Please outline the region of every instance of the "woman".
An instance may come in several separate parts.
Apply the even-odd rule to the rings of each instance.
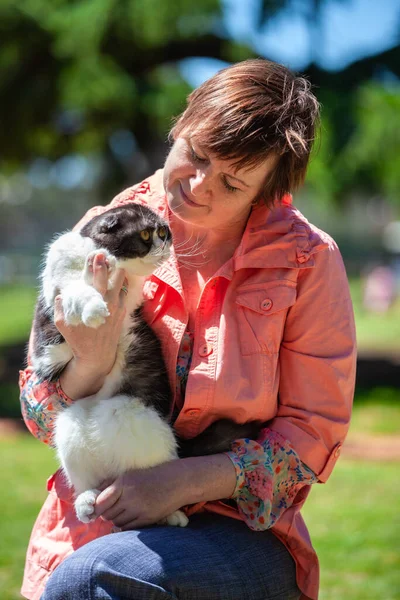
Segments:
[[[292,206],[290,193],[304,180],[318,116],[318,105],[306,82],[282,66],[265,60],[250,60],[221,71],[190,95],[187,108],[172,129],[173,146],[162,171],[116,197],[111,206],[143,201],[168,218],[176,248],[195,244],[199,251],[190,260],[174,255],[148,279],[144,288],[146,317],[161,340],[175,397],[172,413],[177,434],[187,438],[196,436],[218,418],[229,418],[241,423],[256,419],[269,423],[256,440],[237,440],[228,453],[178,460],[147,470],[130,472],[114,482],[107,482],[96,504],[97,521],[86,527],[76,522],[69,494],[57,472],[47,483],[50,492],[32,533],[22,593],[29,598],[38,599],[49,574],[62,562],[48,581],[42,600],[100,598],[165,599],[277,599],[318,598],[318,562],[299,511],[314,482],[326,482],[338,457],[349,423],[355,376],[355,341],[353,317],[345,272],[338,248],[329,236],[315,228]],[[112,367],[124,311],[123,293],[106,324],[98,329],[66,328],[59,308],[56,317],[57,326],[74,350],[74,356],[56,384],[38,384],[31,367],[21,374],[22,410],[31,433],[50,444],[53,414],[76,399],[96,392]],[[148,527],[183,505],[191,516],[188,528]],[[107,299],[120,289],[106,291],[107,270],[101,258],[94,265],[95,285]],[[96,207],[85,216],[86,220],[108,208]],[[114,525],[123,531],[105,538]]]

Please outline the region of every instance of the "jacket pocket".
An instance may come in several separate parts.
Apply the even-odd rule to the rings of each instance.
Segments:
[[[296,283],[288,280],[279,280],[258,284],[241,285],[237,290],[236,303],[240,342],[242,355],[248,355],[262,353],[271,354],[279,352],[280,343],[282,339],[286,317],[288,310],[296,301]]]

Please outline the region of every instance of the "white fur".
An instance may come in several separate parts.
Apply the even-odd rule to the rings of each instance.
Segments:
[[[88,326],[96,328],[102,324],[109,314],[107,306],[102,297],[92,286],[92,274],[90,267],[97,252],[105,254],[109,264],[109,288],[116,267],[120,266],[126,270],[129,284],[129,292],[127,300],[127,312],[114,366],[98,393],[90,397],[76,401],[57,415],[54,432],[54,441],[59,459],[67,479],[74,488],[76,497],[75,508],[78,518],[85,523],[93,520],[94,506],[99,492],[98,487],[106,478],[116,478],[127,470],[150,467],[177,458],[177,445],[172,429],[154,410],[143,405],[140,399],[114,395],[119,387],[125,363],[125,352],[133,340],[129,330],[132,325],[130,313],[142,303],[142,276],[151,274],[161,257],[157,255],[146,261],[140,259],[117,261],[106,249],[96,249],[91,239],[82,237],[77,231],[61,235],[50,247],[42,279],[44,296],[47,308],[52,309],[56,295],[60,293],[66,322],[73,326],[83,322]],[[66,343],[56,346],[49,346],[38,361],[52,362],[58,365],[67,364],[73,355]],[[183,511],[177,511],[164,520],[167,524],[184,526],[189,522]]]
[[[130,469],[147,468],[177,458],[177,445],[171,428],[154,410],[144,406],[140,400],[122,395],[111,398],[99,399],[103,394],[103,388],[95,396],[78,401],[60,413],[56,420],[54,439],[60,461],[69,483],[73,486],[76,494],[75,507],[78,518],[85,523],[93,519],[94,505],[99,492],[97,488],[101,482],[110,477],[115,478]],[[166,521],[172,525],[186,526],[188,520],[180,510],[167,517]]]

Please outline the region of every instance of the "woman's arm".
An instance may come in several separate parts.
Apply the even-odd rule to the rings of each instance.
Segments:
[[[237,485],[233,496],[244,519],[252,529],[265,529],[274,525],[282,513],[295,502],[303,503],[312,482],[326,482],[339,456],[340,450],[348,429],[354,392],[356,351],[354,318],[345,269],[338,249],[333,240],[329,240],[328,248],[314,255],[314,267],[304,268],[299,275],[296,304],[288,311],[279,357],[280,369],[279,403],[276,416],[261,433],[257,440],[237,440],[228,454],[236,467]]]
[[[107,481],[101,487],[103,491],[96,500],[95,514],[103,519],[112,521],[114,525],[124,530],[132,529],[156,523],[186,505],[215,500],[228,497],[232,494],[236,484],[235,469],[230,458],[223,454],[201,457],[193,457],[182,459],[177,459],[151,468],[129,471],[113,482]]]
[[[269,428],[291,442],[300,458],[317,476],[320,482],[326,482],[340,454],[340,449],[349,428],[355,384],[356,360],[356,341],[353,311],[345,269],[340,253],[334,241],[328,238],[329,244],[326,250],[314,254],[315,267],[303,269],[299,275],[297,302],[289,309],[279,355],[280,373],[279,400],[276,417],[269,423]]]
[[[147,469],[129,471],[113,482],[107,481],[101,486],[102,492],[97,498],[95,513],[123,530],[133,529],[157,523],[183,506],[234,497],[237,502],[239,510],[249,527],[256,530],[263,530],[273,526],[282,512],[291,505],[299,490],[317,480],[314,474],[300,461],[288,442],[268,430],[264,430],[274,441],[255,442],[240,440],[234,444],[235,449],[233,453],[179,459]],[[244,453],[242,443],[249,446]]]

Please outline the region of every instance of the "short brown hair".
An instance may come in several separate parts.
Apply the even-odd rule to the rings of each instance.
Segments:
[[[191,134],[204,150],[224,160],[231,160],[236,168],[256,167],[269,156],[275,154],[279,159],[270,177],[266,180],[261,196],[267,204],[272,204],[297,188],[304,180],[319,118],[319,105],[308,80],[298,76],[282,65],[263,59],[255,59],[241,62],[221,70],[189,95],[186,109],[177,119],[170,133],[171,140]]]

